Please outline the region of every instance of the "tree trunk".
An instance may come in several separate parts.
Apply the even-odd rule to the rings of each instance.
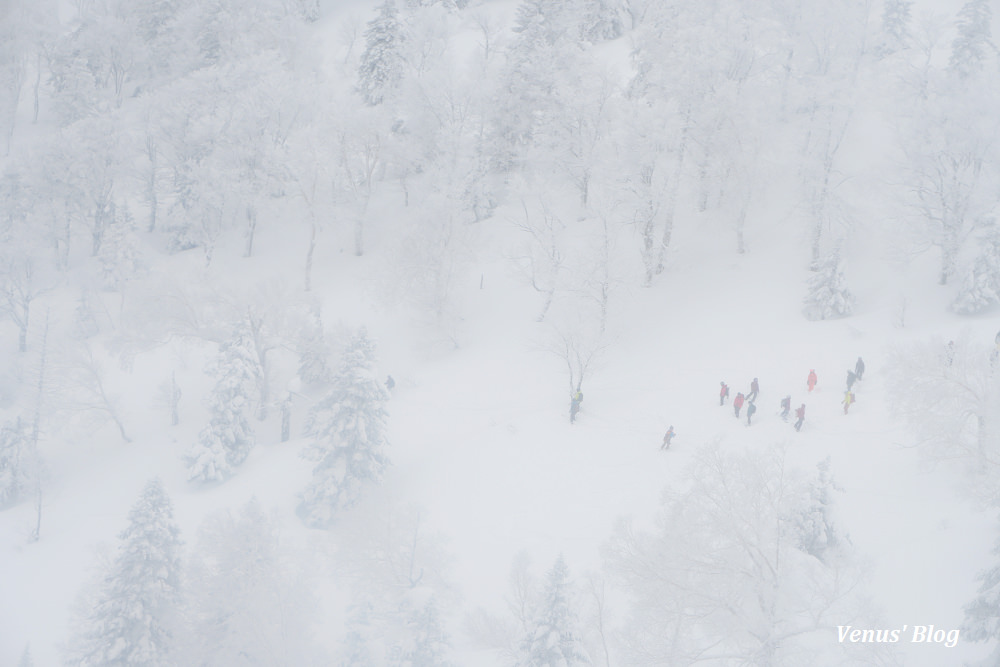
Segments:
[[[244,257],[248,258],[252,256],[254,239],[257,222],[257,213],[254,206],[252,204],[248,204],[246,208],[246,215],[248,224],[247,241]]]
[[[690,108],[685,113],[685,119],[678,148],[677,157],[671,181],[668,186],[668,190],[665,203],[664,228],[657,259],[656,274],[662,273],[665,269],[666,251],[669,247],[671,240],[674,215],[680,180],[682,176],[691,117]]]
[[[41,78],[42,64],[42,55],[40,52],[37,56],[36,67],[36,77],[34,85],[33,114],[32,124],[37,124],[39,113],[39,95]]]
[[[310,237],[305,266],[305,282],[304,289],[307,293],[311,291],[311,274],[313,262],[314,251],[316,246],[317,226],[316,221],[312,219]]]
[[[147,150],[147,155],[150,162],[150,173],[147,185],[147,196],[150,206],[150,216],[147,231],[152,232],[155,230],[157,218],[157,209],[158,205],[156,183],[157,161],[157,152],[155,143],[151,137],[147,136],[146,144]]]
[[[354,237],[354,252],[355,256],[362,256],[364,251],[364,220],[363,215],[358,216],[355,222]]]

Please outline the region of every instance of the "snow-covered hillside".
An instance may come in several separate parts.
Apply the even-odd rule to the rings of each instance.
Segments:
[[[999,607],[995,584],[1000,435],[998,200],[997,62],[989,3],[832,3],[649,2],[645,0],[423,0],[335,3],[290,0],[61,3],[15,0],[0,8],[0,122],[4,140],[0,192],[0,665],[605,665],[993,665]],[[845,380],[861,356],[866,367],[845,413]],[[732,404],[759,379],[753,419]]]

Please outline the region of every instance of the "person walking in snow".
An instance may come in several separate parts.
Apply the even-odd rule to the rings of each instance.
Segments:
[[[758,396],[759,390],[758,378],[755,377],[752,381],[750,391],[747,396],[746,400],[752,403],[756,398]]]
[[[583,395],[579,388],[578,388],[571,398],[571,412],[570,417],[571,423],[575,423],[576,416],[580,410],[580,405],[583,399]]]
[[[850,391],[857,380],[857,376],[855,372],[848,370],[847,375],[847,390]]]
[[[783,421],[787,421],[788,416],[790,412],[791,398],[788,394],[781,402],[781,417]]]
[[[855,400],[855,395],[849,389],[845,394],[844,400],[842,402],[844,405],[844,414],[847,415],[850,406]]]
[[[662,445],[661,446],[661,450],[668,449],[675,434],[674,431],[674,427],[671,425],[668,430],[664,436]]]
[[[807,381],[808,391],[812,392],[817,383],[817,376],[815,370],[811,369],[808,376]]]
[[[742,393],[738,393],[735,398],[733,403],[735,416],[739,419],[741,409],[744,403],[745,398]]]
[[[804,421],[806,404],[802,404],[795,412],[797,421],[795,422],[794,427],[797,432],[800,431]]]
[[[391,375],[388,375],[385,384],[387,390],[392,391],[392,390],[395,386],[395,382]]]
[[[751,423],[751,418],[755,413],[757,409],[755,403],[751,401],[748,405],[747,410],[747,425],[749,426]]]
[[[855,372],[858,381],[862,381],[865,368],[865,365],[861,357],[859,356],[856,363],[855,368]]]
[[[728,385],[724,382],[720,382],[720,406],[724,405],[724,402],[729,395],[729,389]]]

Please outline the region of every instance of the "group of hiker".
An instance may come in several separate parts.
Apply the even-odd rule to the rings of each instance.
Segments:
[[[746,394],[741,392],[737,393],[732,403],[736,418],[740,418],[741,409],[746,406],[746,413],[747,425],[751,425],[753,417],[757,410],[756,401],[760,391],[759,380],[755,377],[751,382],[749,390]],[[851,405],[857,400],[853,389],[856,383],[862,380],[866,366],[862,358],[858,357],[854,369],[847,372],[847,387],[843,401],[845,416]],[[801,429],[805,420],[806,404],[802,402],[799,407],[795,409],[795,416],[796,420],[793,425],[798,433]],[[787,421],[791,411],[792,399],[790,394],[784,397],[780,403],[781,410],[780,415],[783,421]],[[814,369],[810,369],[806,382],[808,393],[812,392],[818,384],[818,377]],[[720,381],[719,406],[723,406],[730,395],[730,388],[725,382]],[[672,424],[664,436],[661,450],[668,449],[675,435],[674,428]]]

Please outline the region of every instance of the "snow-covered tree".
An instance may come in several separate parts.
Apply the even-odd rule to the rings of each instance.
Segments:
[[[255,498],[236,513],[225,511],[210,515],[202,525],[185,579],[188,583],[193,640],[187,650],[191,652],[188,664],[224,667],[252,664],[322,665],[311,627],[319,601],[309,582],[305,565],[283,541],[277,523],[262,510]]]
[[[624,28],[620,3],[613,0],[582,0],[580,11],[579,30],[582,38],[593,43],[615,39],[622,35]]]
[[[991,26],[992,12],[989,0],[970,0],[964,4],[959,12],[957,24],[958,35],[953,40],[949,69],[961,78],[966,78],[982,70],[986,64],[986,58],[992,53],[996,67],[996,46],[992,43]]]
[[[890,55],[906,47],[910,37],[910,25],[913,0],[886,0],[881,17],[881,25],[880,42],[877,48],[878,54],[883,57]]]
[[[394,0],[385,0],[378,8],[378,15],[369,22],[365,34],[365,49],[361,56],[358,72],[358,80],[357,89],[366,103],[371,106],[379,105],[396,88],[403,76],[404,62],[402,52],[403,31]]]
[[[449,664],[450,642],[443,613],[456,598],[454,587],[449,578],[450,559],[443,546],[444,536],[429,530],[420,507],[398,503],[385,492],[368,494],[365,500],[338,520],[337,545],[333,566],[339,577],[350,582],[353,594],[348,613],[348,631],[340,650],[343,664],[402,667],[445,667]]]
[[[31,488],[32,474],[37,471],[32,471],[33,446],[27,425],[19,417],[14,423],[9,422],[0,427],[0,510],[13,505]]]
[[[1000,376],[994,371],[999,363],[993,343],[978,342],[970,331],[964,331],[949,344],[937,338],[898,348],[890,355],[887,366],[887,383],[890,406],[895,415],[903,419],[913,436],[915,445],[931,460],[958,464],[972,481],[967,487],[974,497],[990,505],[1000,502],[1000,399]]]
[[[255,445],[254,433],[247,419],[253,393],[256,389],[261,370],[251,334],[244,328],[239,328],[232,337],[220,346],[219,356],[212,370],[217,380],[209,400],[210,422],[200,433],[198,441],[187,454],[185,458],[188,468],[188,479],[200,481],[221,481],[231,476],[235,468],[243,462]]]
[[[521,654],[516,667],[567,667],[592,664],[581,642],[576,613],[577,606],[567,566],[561,555],[547,575],[540,602],[527,633],[521,643]]]
[[[168,667],[176,664],[175,649],[180,617],[181,593],[181,567],[179,530],[173,519],[172,504],[160,481],[154,479],[148,483],[129,514],[127,528],[121,533],[117,555],[102,580],[97,598],[90,606],[67,664],[79,667]]]
[[[140,257],[134,220],[126,204],[117,205],[112,201],[110,208],[107,225],[104,231],[102,242],[97,254],[104,283],[107,288],[124,293],[125,286],[135,275],[140,267]]]
[[[380,482],[384,471],[388,464],[386,430],[388,392],[376,375],[374,346],[363,328],[352,340],[344,352],[341,367],[332,379],[332,388],[311,410],[305,431],[313,442],[303,451],[303,456],[315,463],[312,479],[302,494],[298,512],[307,523],[314,526],[328,526],[338,511],[349,507],[356,503],[366,485]]]
[[[853,312],[854,302],[853,296],[847,287],[844,275],[842,261],[836,252],[820,261],[808,283],[808,292],[804,300],[804,307],[803,312],[807,319],[814,320],[835,319],[848,316]]]
[[[962,637],[966,640],[975,642],[994,641],[1000,639],[1000,565],[995,565],[979,573],[977,580],[979,581],[978,594],[975,599],[965,606],[965,618],[961,629]],[[995,558],[1000,558],[1000,541],[994,546],[992,553]],[[1000,657],[1000,649],[994,652],[994,658]]]
[[[975,314],[995,304],[1000,302],[1000,234],[993,234],[982,243],[980,253],[976,258],[970,271],[966,276],[960,291],[952,305],[954,311],[961,314]]]
[[[714,446],[700,452],[686,479],[690,480],[687,490],[667,492],[655,530],[644,530],[622,523],[606,550],[607,568],[631,600],[620,661],[632,665],[677,664],[837,665],[864,657],[879,665],[870,646],[829,643],[828,639],[839,625],[866,623],[861,589],[864,579],[851,554],[848,540],[819,540],[820,535],[836,534],[832,526],[832,503],[824,495],[829,482],[788,468],[783,451],[729,454]]]
[[[47,290],[38,274],[37,261],[29,255],[11,253],[8,257],[0,258],[0,312],[4,313],[18,327],[18,348],[21,353],[26,351],[32,303]]]

